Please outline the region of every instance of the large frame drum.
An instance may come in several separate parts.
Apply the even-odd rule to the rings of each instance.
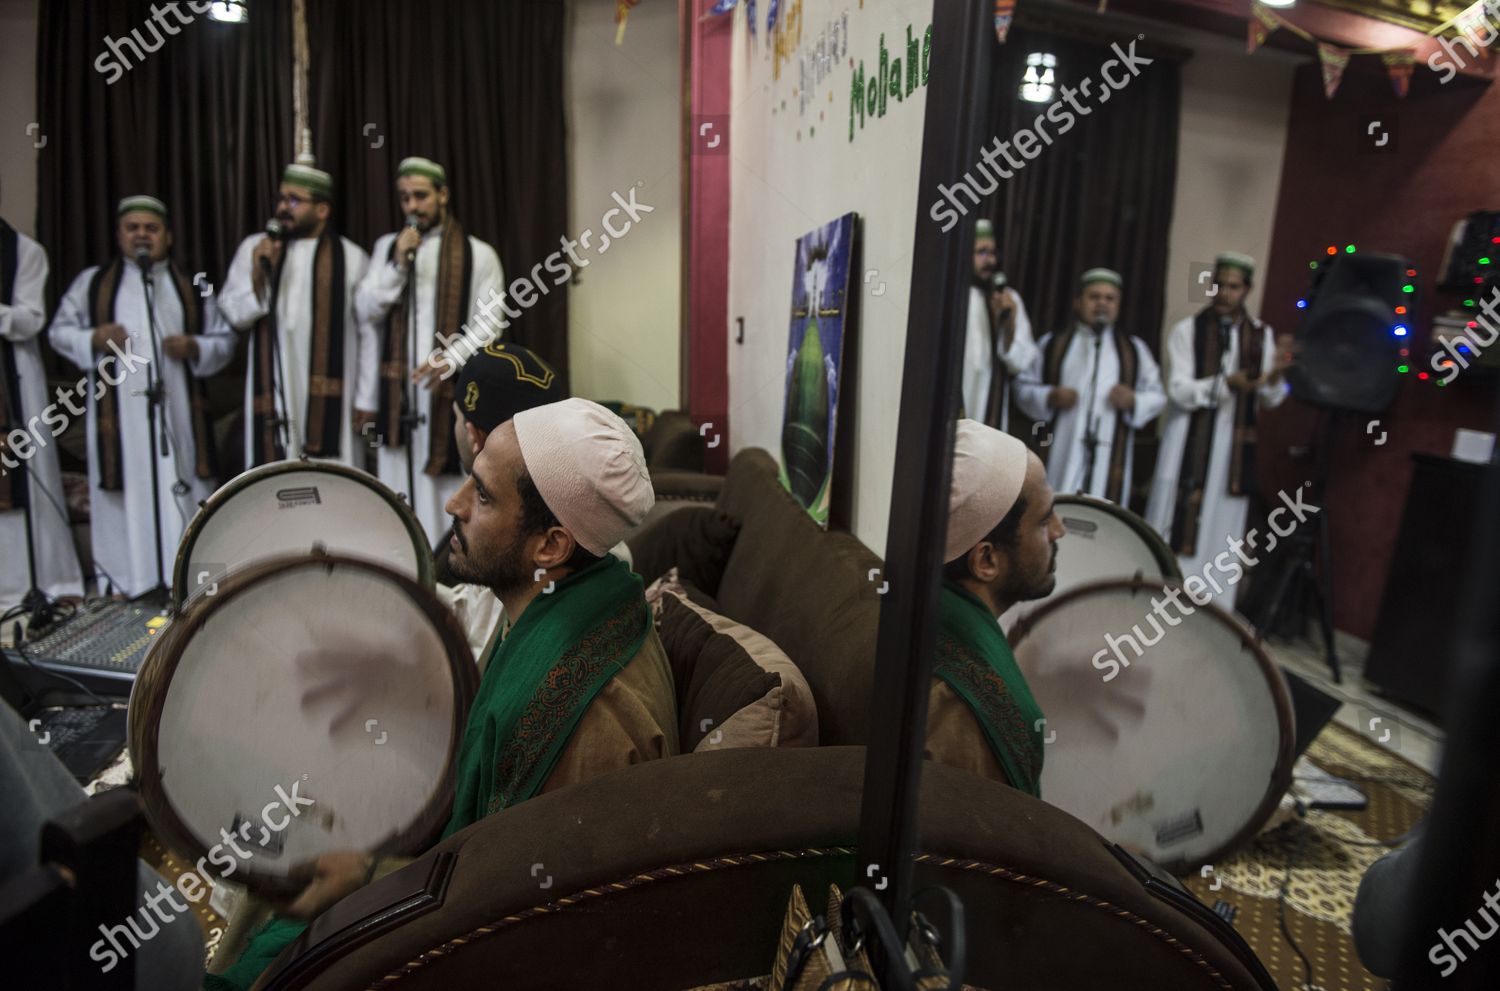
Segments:
[[[1016,659],[1045,715],[1042,799],[1067,810],[1108,838],[1180,873],[1233,853],[1267,821],[1290,784],[1294,745],[1294,716],[1286,683],[1248,627],[1218,605],[1193,603],[1175,581],[1126,579],[1087,584],[1057,597],[1018,622],[1010,635]],[[1186,611],[1165,605],[1172,592]],[[1164,603],[1159,619],[1152,600]]]
[[[407,576],[373,561],[311,553],[251,564],[194,597],[154,643],[137,677],[129,703],[129,747],[148,820],[164,844],[199,867],[260,890],[294,892],[306,883],[302,875],[321,854],[345,849],[395,856],[424,850],[451,815],[456,754],[477,687],[477,670],[461,629],[432,593]]]
[[[374,476],[342,464],[301,458],[264,465],[244,472],[219,488],[200,508],[182,535],[173,571],[171,604],[178,609],[193,595],[216,584],[227,573],[241,565],[282,554],[306,553],[317,546],[331,553],[374,560],[411,577],[430,590],[434,585],[432,551],[423,528],[408,505]]]

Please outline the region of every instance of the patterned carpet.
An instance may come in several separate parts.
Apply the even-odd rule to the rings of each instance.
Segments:
[[[1410,763],[1336,723],[1330,723],[1309,748],[1306,756],[1321,768],[1355,783],[1370,799],[1366,809],[1356,812],[1311,811],[1305,819],[1293,819],[1265,832],[1230,861],[1215,865],[1211,876],[1188,878],[1186,884],[1205,905],[1226,902],[1236,910],[1234,924],[1284,991],[1307,987],[1304,964],[1280,930],[1278,900],[1290,860],[1294,864],[1286,898],[1285,925],[1311,963],[1313,989],[1328,991],[1383,991],[1388,982],[1367,972],[1358,960],[1350,932],[1350,918],[1359,882],[1368,867],[1391,849],[1382,842],[1404,836],[1424,815],[1430,803],[1434,779]]]

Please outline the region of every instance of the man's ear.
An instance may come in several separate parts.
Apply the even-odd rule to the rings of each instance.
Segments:
[[[534,555],[534,567],[549,569],[563,565],[572,555],[577,545],[573,535],[563,527],[553,526],[541,535],[541,540]]]
[[[992,583],[1002,575],[1006,566],[1006,562],[1000,550],[990,541],[982,541],[970,550],[968,557],[970,572],[981,583],[988,585]]]
[[[466,419],[463,424],[468,440],[476,456],[483,447],[488,434],[480,430],[470,421]]]

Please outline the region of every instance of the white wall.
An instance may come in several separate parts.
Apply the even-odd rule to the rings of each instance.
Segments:
[[[38,0],[0,0],[0,93],[5,95],[0,102],[0,213],[16,230],[34,236],[37,201],[37,151],[33,145],[42,138],[35,130],[29,137],[26,128],[36,117],[36,92],[35,85]]]
[[[855,421],[840,421],[839,431],[855,431],[852,531],[864,544],[883,555],[889,509],[905,338],[926,88],[921,85],[901,102],[888,98],[885,117],[868,117],[850,142],[851,59],[877,72],[881,33],[892,58],[905,58],[907,25],[920,41],[932,19],[931,0],[865,0],[863,7],[830,0],[803,0],[802,50],[812,44],[832,18],[849,13],[848,50],[816,88],[806,114],[799,113],[797,63],[784,63],[776,81],[763,26],[768,5],[757,4],[761,27],[752,47],[743,12],[737,12],[734,38],[729,310],[731,334],[738,316],[745,320],[745,343],[729,343],[729,408],[734,448],[763,447],[779,459],[796,238],[850,210],[860,214],[863,224],[863,268],[877,273],[866,286],[858,272],[853,280],[862,290],[858,367],[845,366],[844,384],[854,383],[858,409]]]
[[[1246,56],[1243,47],[1205,34],[1183,39],[1195,49],[1195,56],[1183,67],[1181,120],[1176,194],[1170,235],[1163,330],[1203,308],[1202,297],[1193,295],[1193,266],[1198,263],[1211,263],[1217,254],[1228,249],[1255,257],[1259,272],[1266,272],[1284,155],[1292,76],[1296,61],[1265,50]],[[1249,301],[1252,312],[1259,313],[1262,288],[1257,280]]]
[[[615,0],[571,0],[566,73],[569,148],[571,238],[591,227],[598,236],[601,216],[613,206],[612,191],[626,197],[634,186],[637,202],[655,208],[604,255],[593,254],[568,302],[570,355],[573,393],[597,400],[620,400],[661,410],[679,408],[679,377],[681,172],[679,132],[682,101],[677,4],[669,2],[642,3],[631,11],[622,47],[615,47]]]

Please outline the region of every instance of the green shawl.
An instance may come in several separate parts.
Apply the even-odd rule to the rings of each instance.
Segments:
[[[620,559],[607,555],[600,561],[557,582],[554,591],[536,596],[493,651],[472,707],[459,752],[453,814],[443,834],[445,838],[484,817],[537,795],[587,708],[606,683],[635,657],[652,626],[640,579]]]
[[[537,795],[586,710],[603,686],[636,656],[652,626],[640,578],[616,557],[607,554],[602,560],[557,582],[552,591],[536,596],[493,651],[471,710],[459,750],[454,805],[444,838],[501,809]],[[240,958],[221,975],[208,975],[204,987],[210,991],[244,991],[307,926],[304,922],[274,917],[255,933]]]
[[[956,583],[945,581],[940,594],[938,642],[933,672],[964,700],[980,723],[986,739],[1013,786],[1039,798],[1043,751],[1041,728],[1042,713],[1022,673],[994,614],[982,601]]]

